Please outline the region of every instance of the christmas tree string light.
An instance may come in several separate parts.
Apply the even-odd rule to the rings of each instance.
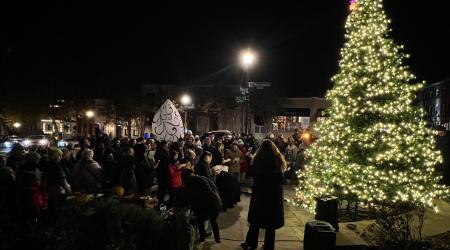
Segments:
[[[423,109],[413,105],[415,93],[423,87],[423,83],[413,83],[415,77],[404,63],[407,56],[402,53],[403,46],[397,46],[389,36],[389,21],[384,12],[382,0],[351,0],[350,7],[351,11],[346,23],[346,42],[342,49],[338,72],[333,78],[334,86],[326,95],[333,105],[325,111],[328,119],[316,124],[316,128],[319,138],[306,152],[308,161],[305,171],[299,173],[300,183],[293,204],[302,206],[311,212],[315,212],[315,198],[325,196],[356,197],[363,206],[375,206],[385,204],[410,203],[418,206],[435,207],[433,200],[449,193],[447,188],[439,184],[441,177],[436,174],[433,167],[443,159],[435,147],[433,132],[422,118],[425,114]]]

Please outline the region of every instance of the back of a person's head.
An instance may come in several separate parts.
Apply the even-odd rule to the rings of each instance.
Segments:
[[[134,156],[134,151],[132,147],[126,147],[123,152],[123,155],[124,157],[129,156]]]
[[[132,148],[134,149],[134,153],[135,157],[144,157],[145,155],[145,153],[148,147],[146,146],[148,145],[142,144],[137,144]]]
[[[23,153],[24,152],[24,148],[21,144],[17,143],[14,143],[12,146],[10,153],[10,155],[19,155]]]
[[[82,154],[82,159],[86,161],[92,161],[93,159],[94,153],[91,149],[87,149],[83,151]]]
[[[168,146],[168,142],[164,140],[162,140],[162,142],[161,140],[157,146],[159,147],[157,148],[163,149]]]
[[[63,153],[62,152],[60,149],[56,148],[49,148],[48,151],[48,159],[51,161],[57,160],[59,157],[59,159],[62,158]]]
[[[184,184],[188,178],[193,175],[194,171],[191,169],[182,169],[181,173],[181,177],[183,181]]]
[[[256,168],[257,173],[272,173],[280,171],[284,171],[286,167],[286,163],[283,156],[275,144],[270,140],[265,139],[262,143],[256,153],[254,158],[253,163]]]
[[[25,157],[26,161],[26,163],[36,165],[38,165],[41,159],[41,155],[39,153],[35,152],[30,152],[28,153],[27,153]]]

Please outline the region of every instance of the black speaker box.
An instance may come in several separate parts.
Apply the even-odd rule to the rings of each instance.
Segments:
[[[336,239],[336,233],[334,229],[330,223],[323,221],[314,220],[306,223],[305,227],[304,238],[304,250],[331,250],[335,249]]]
[[[336,232],[340,231],[339,230],[338,219],[338,199],[335,197],[322,197],[316,199],[316,214],[315,218],[316,220],[325,221],[331,224]]]

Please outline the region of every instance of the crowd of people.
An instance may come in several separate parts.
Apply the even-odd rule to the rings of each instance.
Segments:
[[[7,157],[0,157],[0,212],[14,218],[20,218],[28,224],[33,225],[43,210],[56,211],[67,196],[72,193],[113,193],[117,187],[122,188],[124,195],[153,196],[166,207],[189,206],[198,218],[198,226],[201,242],[205,237],[205,221],[209,220],[216,241],[220,242],[219,230],[216,220],[220,211],[232,208],[240,201],[240,186],[253,183],[253,187],[267,188],[266,183],[271,184],[275,181],[285,182],[291,179],[295,171],[303,168],[305,143],[297,132],[286,140],[283,135],[276,136],[272,134],[268,135],[265,142],[272,143],[265,146],[264,155],[254,157],[259,147],[257,140],[251,135],[240,135],[220,138],[206,137],[202,142],[199,137],[188,132],[185,137],[171,143],[142,138],[132,139],[125,138],[109,140],[107,136],[97,136],[91,139],[80,139],[78,148],[71,142],[63,149],[37,146],[26,149],[21,144],[15,144]],[[249,244],[254,245],[254,236],[259,228],[265,226],[250,222],[255,226],[251,228]],[[251,171],[253,158],[258,159],[262,171]],[[255,200],[265,200],[264,193],[256,192],[261,197]],[[274,167],[278,169],[276,177],[272,176]],[[282,159],[272,162],[269,157]],[[280,154],[281,158],[275,153],[270,153],[275,150]],[[270,162],[274,166],[266,166]],[[269,233],[269,238],[275,237]],[[266,244],[272,244],[270,239]]]

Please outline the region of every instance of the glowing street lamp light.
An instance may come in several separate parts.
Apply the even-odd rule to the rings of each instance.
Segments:
[[[93,118],[95,115],[94,111],[90,110],[88,110],[88,112],[87,110],[85,114],[87,118]]]
[[[244,68],[248,68],[252,66],[256,61],[256,55],[253,51],[249,50],[248,50],[241,52],[240,56],[240,60],[242,65]]]
[[[186,94],[184,94],[180,99],[180,101],[182,105],[187,106],[191,104],[192,102],[192,100],[190,96]]]
[[[192,101],[191,97],[187,94],[185,94],[181,96],[180,101],[181,103],[184,107],[184,114],[185,116],[184,121],[184,126],[186,131],[187,129],[187,106],[191,105]]]
[[[15,122],[13,125],[13,127],[17,129],[21,127],[23,125],[19,122]]]

